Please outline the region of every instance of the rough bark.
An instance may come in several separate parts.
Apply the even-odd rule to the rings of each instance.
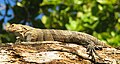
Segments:
[[[27,64],[25,63],[30,64],[82,64],[99,63],[105,63],[116,64],[120,64],[120,50],[118,50],[114,48],[104,48],[101,50],[96,50],[96,52],[104,59],[99,59],[96,55],[95,59],[96,57],[96,62],[95,62],[90,59],[92,58],[87,56],[89,56],[87,52],[86,53],[86,48],[80,45],[64,43],[55,41],[44,41],[42,42],[23,42],[20,44],[5,44],[0,46],[0,63],[7,64]]]

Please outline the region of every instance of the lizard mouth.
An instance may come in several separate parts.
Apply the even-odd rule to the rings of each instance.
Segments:
[[[14,30],[13,28],[12,32],[16,32],[15,28]]]

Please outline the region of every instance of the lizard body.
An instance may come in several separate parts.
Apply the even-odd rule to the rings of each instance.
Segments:
[[[18,37],[16,38],[20,40],[18,41],[22,41],[26,42],[25,41],[29,42],[44,41],[57,41],[69,43],[74,43],[85,46],[88,46],[88,50],[90,53],[88,53],[92,56],[94,55],[90,54],[92,53],[92,49],[91,51],[92,48],[94,53],[95,51],[96,56],[97,54],[94,49],[95,46],[100,45],[98,46],[110,47],[110,46],[96,38],[96,37],[90,35],[82,32],[78,32],[65,30],[61,30],[49,29],[41,29],[35,28],[28,26],[20,24],[11,24],[10,26],[6,27],[6,29],[7,31],[15,33],[15,35]]]
[[[110,46],[105,43],[101,41],[95,37],[85,33],[81,32],[72,31],[66,30],[62,30],[48,29],[39,29],[31,27],[26,25],[18,24],[11,24],[10,26],[6,27],[6,31],[12,32],[18,37],[16,38],[20,38],[20,41],[31,41],[29,42],[34,41],[32,42],[39,41],[54,41],[67,42],[69,43],[70,42],[78,44],[88,45],[89,44],[97,45],[102,46],[109,47],[107,46]]]

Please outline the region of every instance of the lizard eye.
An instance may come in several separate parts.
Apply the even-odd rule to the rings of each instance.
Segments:
[[[13,24],[9,27],[14,27],[14,24]]]

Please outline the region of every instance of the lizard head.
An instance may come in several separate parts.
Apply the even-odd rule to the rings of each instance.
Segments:
[[[34,29],[33,27],[32,29],[32,27],[20,24],[10,24],[12,25],[7,25],[6,27],[6,31],[10,32],[17,33],[25,32],[29,30]]]
[[[17,38],[23,39],[24,38],[24,34],[28,31],[34,29],[34,28],[26,25],[18,24],[8,24],[10,25],[6,25],[5,28],[7,32],[15,33],[13,34],[18,37],[15,38],[19,39]]]
[[[10,24],[12,25],[7,25],[6,27],[6,31],[11,32],[19,32],[23,31],[23,29],[21,25],[19,24]]]

